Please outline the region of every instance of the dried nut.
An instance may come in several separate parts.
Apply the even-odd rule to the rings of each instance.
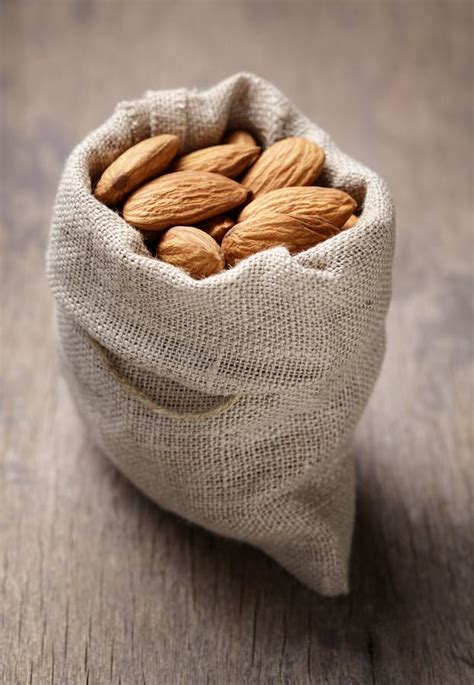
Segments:
[[[135,191],[127,200],[123,209],[123,216],[128,223],[143,230],[160,230],[178,225],[193,225],[211,217],[216,216],[242,204],[246,199],[248,191],[235,181],[215,173],[190,171],[183,171],[166,174],[152,181]]]
[[[306,224],[295,217],[277,213],[253,215],[245,221],[237,224],[227,233],[222,242],[222,249],[227,264],[233,266],[239,261],[255,253],[280,246],[286,247],[291,254],[303,251],[310,248],[334,234],[331,230],[335,228],[320,221],[321,228],[320,232],[307,228]]]
[[[323,151],[316,143],[300,137],[289,137],[275,143],[266,149],[251,168],[247,172],[240,182],[254,193],[254,197],[272,190],[285,187],[311,185],[319,175],[324,165],[325,155]]]
[[[222,142],[224,144],[230,144],[241,145],[247,147],[254,147],[258,145],[254,137],[248,132],[244,130],[234,130],[236,131],[231,131],[226,134]]]
[[[249,166],[253,163],[260,153],[260,148],[232,144],[230,145],[218,145],[200,149],[183,156],[176,161],[173,168],[174,171],[204,171],[218,173],[228,177],[233,178],[237,176]]]
[[[198,228],[185,226],[177,226],[167,230],[163,235],[157,246],[156,256],[163,261],[180,268],[195,278],[200,279],[218,273],[224,269],[225,261],[220,247],[213,238]]]
[[[342,230],[345,230],[354,226],[357,222],[358,218],[357,216],[353,214],[349,218],[342,227],[341,231]]]
[[[311,222],[312,217],[321,218],[333,224],[338,228],[342,227],[347,220],[353,213],[357,206],[353,198],[343,191],[337,189],[314,186],[308,187],[298,187],[284,188],[271,191],[259,197],[247,205],[240,214],[239,221],[243,221],[256,214],[278,212],[300,218],[304,218],[306,222]]]
[[[225,234],[234,226],[234,222],[229,216],[221,215],[207,220],[199,224],[198,228],[202,229],[212,237],[220,245]]]
[[[179,148],[179,138],[173,135],[163,134],[142,141],[128,149],[106,168],[99,180],[95,188],[94,194],[97,199],[109,206],[114,206],[118,204],[131,192],[163,171],[169,164],[175,156]]]

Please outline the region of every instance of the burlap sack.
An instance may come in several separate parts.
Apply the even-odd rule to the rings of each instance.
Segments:
[[[67,162],[57,196],[48,255],[48,277],[56,299],[60,352],[66,378],[81,414],[95,442],[129,479],[164,508],[219,534],[247,542],[265,551],[304,583],[323,594],[334,595],[348,591],[348,567],[354,512],[354,466],[350,451],[351,436],[378,374],[384,351],[384,322],[390,296],[394,227],[393,205],[384,182],[374,173],[342,153],[327,134],[298,112],[274,86],[251,74],[238,74],[203,92],[182,89],[147,93],[144,99],[119,104],[113,116],[75,148]],[[117,155],[142,139],[165,131],[180,136],[183,151],[218,143],[227,128],[244,128],[253,131],[264,146],[288,135],[300,135],[320,143],[327,155],[326,173],[317,183],[344,188],[365,207],[357,226],[295,257],[281,247],[255,255],[228,271],[199,282],[149,255],[138,232],[91,195],[91,184]]]

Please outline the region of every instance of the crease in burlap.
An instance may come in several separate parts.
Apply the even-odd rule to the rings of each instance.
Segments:
[[[341,152],[324,132],[295,109],[273,85],[251,74],[238,74],[205,91],[179,89],[147,93],[143,99],[119,104],[113,116],[77,146],[67,161],[58,192],[48,252],[48,278],[56,300],[59,348],[62,366],[76,404],[95,442],[130,480],[163,507],[221,535],[245,541],[265,551],[308,586],[328,596],[348,591],[348,566],[354,514],[354,467],[350,449],[351,437],[377,377],[383,357],[385,319],[390,297],[394,231],[394,209],[385,184],[377,175]],[[144,138],[162,132],[179,134],[183,151],[217,143],[226,129],[242,127],[253,131],[264,146],[287,135],[302,135],[321,144],[328,158],[321,183],[346,189],[364,206],[357,226],[293,258],[283,247],[257,254],[228,271],[200,282],[150,256],[139,233],[92,196],[91,187],[103,169],[126,148]]]

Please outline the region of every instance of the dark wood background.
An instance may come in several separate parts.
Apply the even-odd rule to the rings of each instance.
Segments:
[[[2,11],[2,354],[4,407],[0,496],[0,682],[8,684],[156,684],[195,683],[460,684],[474,681],[472,386],[473,331],[472,296],[473,243],[472,238],[472,4],[470,0],[429,1],[263,2],[241,0],[216,2],[2,1]],[[209,535],[160,510],[135,490],[92,447],[58,374],[52,330],[52,302],[44,276],[44,254],[55,190],[64,160],[71,147],[106,118],[118,100],[139,97],[145,89],[208,85],[239,70],[251,70],[274,81],[299,107],[331,133],[341,147],[387,177],[399,212],[393,300],[388,322],[389,345],[383,372],[356,436],[354,450],[358,465],[358,513],[353,547],[351,596],[328,601],[308,591],[258,551]]]

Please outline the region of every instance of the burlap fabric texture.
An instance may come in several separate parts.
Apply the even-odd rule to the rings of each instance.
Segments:
[[[48,254],[48,277],[56,302],[60,358],[73,398],[93,440],[129,479],[164,508],[218,534],[252,544],[267,553],[309,587],[327,596],[348,592],[348,570],[354,515],[355,487],[351,437],[377,377],[384,353],[386,314],[390,297],[395,215],[387,186],[376,174],[341,152],[326,133],[300,113],[273,85],[251,74],[238,74],[205,91],[179,89],[147,93],[143,99],[120,103],[111,117],[74,149],[66,164],[57,195]],[[183,152],[218,143],[226,129],[243,128],[254,132],[263,147],[285,136],[297,135],[316,141],[327,153],[324,175],[316,183],[345,189],[364,207],[358,225],[295,257],[281,247],[257,254],[229,270],[200,282],[149,255],[139,232],[94,198],[90,189],[104,168],[123,151],[144,138],[164,132],[179,135]]]

